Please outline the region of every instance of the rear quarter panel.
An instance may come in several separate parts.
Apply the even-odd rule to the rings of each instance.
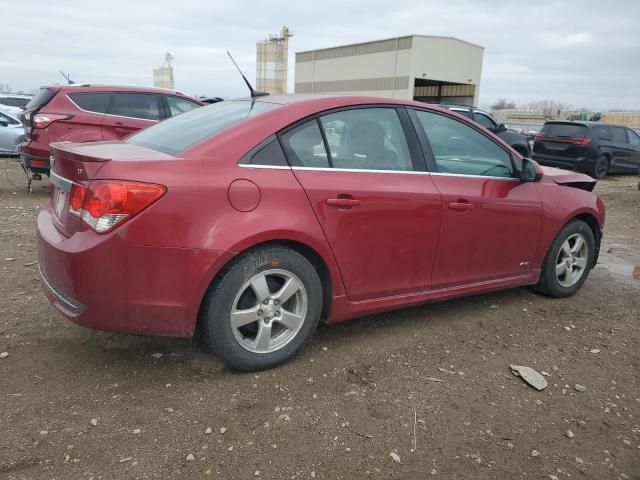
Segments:
[[[303,190],[290,169],[276,169],[242,168],[233,163],[200,158],[163,161],[109,161],[98,172],[96,178],[137,180],[161,184],[167,187],[167,193],[149,208],[137,215],[117,230],[127,242],[134,245],[225,252],[233,256],[256,245],[272,241],[285,240],[299,242],[315,250],[326,263],[331,275],[333,297],[344,295],[342,281],[330,249],[318,222]],[[232,181],[243,178],[255,184],[261,193],[259,203],[252,211],[244,212],[235,209],[229,202],[228,191]],[[202,278],[193,279],[193,305],[199,305],[209,285],[224,265],[217,263],[209,266]],[[194,323],[198,312],[193,311]]]

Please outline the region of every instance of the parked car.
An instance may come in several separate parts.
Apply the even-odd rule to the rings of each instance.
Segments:
[[[67,142],[53,144],[52,201],[40,210],[37,220],[38,255],[44,291],[52,304],[74,322],[91,328],[140,334],[190,336],[196,332],[232,367],[244,370],[268,368],[289,360],[312,335],[320,319],[328,323],[426,302],[526,285],[553,297],[566,297],[578,291],[597,260],[605,214],[603,202],[591,191],[596,182],[586,175],[538,166],[533,160],[522,158],[504,142],[474,122],[433,105],[390,98],[340,96],[269,96],[251,100],[224,101],[168,120],[121,141],[76,144]]]
[[[18,156],[18,145],[24,140],[24,129],[22,123],[18,120],[17,115],[10,107],[5,108],[0,108],[0,156]]]
[[[602,122],[589,122],[550,121],[545,123],[539,134],[535,137],[533,149],[533,157],[539,164],[554,166],[586,173],[597,179],[602,178],[609,173],[640,173],[640,136],[631,129],[620,125],[613,125]]]
[[[460,114],[475,121],[499,137],[513,148],[525,158],[530,158],[531,154],[530,145],[528,140],[528,136],[509,129],[502,123],[499,124],[489,113],[480,109],[463,105],[442,105],[443,107]]]
[[[25,108],[28,103],[33,97],[32,95],[14,94],[10,94],[0,93],[0,105],[2,105],[21,108],[21,109]]]
[[[203,105],[201,101],[177,91],[154,88],[82,84],[84,85],[55,86],[43,87],[29,103],[21,117],[25,127],[26,139],[20,150],[21,159],[25,167],[38,174],[48,174],[50,153],[49,144],[58,141],[88,142],[92,141],[121,139],[139,130],[154,124],[163,119],[186,112]]]

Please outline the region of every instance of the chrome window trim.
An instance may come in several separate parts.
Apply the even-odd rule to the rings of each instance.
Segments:
[[[121,115],[117,115],[92,111],[81,108],[68,94],[64,94],[68,99],[75,107],[84,112],[98,115],[111,116],[109,117],[124,118],[146,121],[154,123],[157,123],[161,120],[155,120],[136,117],[125,116]],[[74,92],[72,93],[82,93],[86,94],[93,93],[105,93],[111,95],[119,92]],[[143,93],[141,92],[120,92],[121,93]],[[150,94],[153,95],[160,95],[158,94]],[[166,118],[171,118],[170,116]]]
[[[387,170],[365,169],[334,168],[326,167],[313,167],[295,166],[290,168],[294,170],[298,170],[305,171],[309,170],[322,171],[329,171],[360,173],[391,173],[400,174],[419,175],[430,174],[430,172],[422,171],[417,171],[413,170],[409,171],[403,170]]]
[[[511,181],[515,181],[520,182],[521,180],[517,178],[511,177],[503,177],[491,176],[481,175],[463,174],[459,174],[440,172],[431,172],[431,175],[438,176],[448,176],[459,177],[478,178],[493,179],[498,180]]]
[[[291,170],[291,166],[273,165],[249,164],[239,164],[236,166],[243,168],[267,169],[286,170]]]
[[[305,167],[299,166],[289,167],[289,166],[238,164],[238,167],[245,168],[265,169],[284,170],[307,171],[343,172],[352,173],[386,173],[412,175],[423,175],[446,176],[468,178],[491,179],[507,181],[515,181],[520,182],[520,179],[511,177],[504,177],[464,174],[458,174],[438,172],[416,171],[386,170],[358,169],[337,168],[317,167]]]

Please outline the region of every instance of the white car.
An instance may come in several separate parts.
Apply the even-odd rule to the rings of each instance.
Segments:
[[[32,95],[16,94],[0,93],[0,105],[6,106],[17,107],[23,110],[29,102],[33,97]]]
[[[18,118],[18,114],[21,110],[15,107],[10,107],[0,106],[0,155],[5,156],[11,156],[18,155],[18,145],[23,141],[25,133],[23,125]]]

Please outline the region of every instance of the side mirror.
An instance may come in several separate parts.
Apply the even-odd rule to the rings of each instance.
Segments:
[[[497,127],[497,133],[501,133],[507,131],[507,128],[505,124],[504,123],[500,123]]]
[[[520,173],[520,178],[522,182],[536,182],[540,180],[543,176],[543,172],[540,166],[536,162],[532,160],[527,158],[523,158],[522,163],[522,167]]]
[[[8,122],[6,120],[2,119],[0,119],[0,127],[6,127],[8,126]]]

